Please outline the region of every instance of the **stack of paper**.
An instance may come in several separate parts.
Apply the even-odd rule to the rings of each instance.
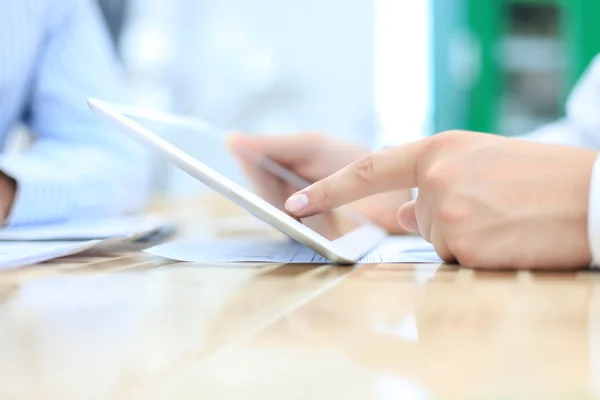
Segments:
[[[94,219],[84,219],[62,223],[58,223],[12,227],[0,228],[0,241],[30,241],[53,240],[81,240],[104,239],[119,237],[126,238],[138,238],[149,234],[170,224],[167,220],[156,218],[122,217],[112,217],[114,218]]]
[[[91,219],[74,221],[65,223],[0,228],[0,270],[34,264],[52,259],[80,253],[102,245],[112,244],[123,241],[129,241],[145,237],[165,228],[171,228],[171,224],[163,219],[129,217],[125,218]]]
[[[0,269],[9,269],[27,265],[31,265],[57,258],[64,257],[82,252],[92,248],[99,244],[102,241],[96,240],[91,241],[73,242],[0,242]]]

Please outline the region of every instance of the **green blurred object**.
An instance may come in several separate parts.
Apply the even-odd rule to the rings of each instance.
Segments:
[[[434,104],[434,130],[438,132],[450,129],[463,129],[512,135],[522,134],[538,125],[561,117],[564,113],[564,102],[569,92],[596,54],[600,53],[600,0],[432,0],[433,10]]]

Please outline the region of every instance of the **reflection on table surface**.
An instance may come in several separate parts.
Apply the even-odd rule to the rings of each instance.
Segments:
[[[249,266],[180,264],[137,253],[76,256],[19,271],[0,274],[0,399],[223,399],[234,398],[281,399],[590,399],[596,397],[600,374],[600,276],[590,272],[562,274],[480,272],[439,265],[367,265],[359,267],[260,265]]]

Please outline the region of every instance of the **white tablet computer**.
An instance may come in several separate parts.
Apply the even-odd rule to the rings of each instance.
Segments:
[[[353,263],[379,243],[387,234],[384,229],[352,213],[340,210],[299,220],[284,211],[285,198],[279,199],[269,195],[267,187],[257,187],[256,178],[252,181],[244,174],[239,162],[227,148],[225,135],[206,134],[202,139],[203,155],[197,158],[191,155],[189,148],[185,150],[168,139],[169,135],[159,132],[152,124],[158,122],[167,126],[171,132],[188,128],[195,128],[196,132],[186,132],[185,134],[202,135],[203,122],[194,123],[191,119],[173,116],[168,114],[90,99],[88,103],[93,112],[157,153],[191,176],[237,204],[291,238],[304,244],[333,262],[344,264]],[[301,178],[261,155],[248,148],[249,158],[274,178],[282,179],[301,189],[305,184]]]

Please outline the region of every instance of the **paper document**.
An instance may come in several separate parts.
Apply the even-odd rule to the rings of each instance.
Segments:
[[[0,241],[71,240],[85,240],[102,239],[119,237],[128,238],[126,237],[134,238],[141,237],[152,233],[166,226],[170,223],[165,220],[156,218],[126,217],[120,217],[117,218],[85,219],[63,223],[48,224],[8,227],[0,229]]]
[[[151,254],[179,261],[210,263],[243,262],[303,263],[326,263],[331,262],[300,243],[290,240],[266,240],[244,239],[221,240],[211,239],[194,239],[171,242],[144,250]],[[357,263],[438,263],[442,261],[434,251],[433,246],[420,237],[410,236],[390,236],[382,241],[378,247],[360,259]]]
[[[92,248],[102,242],[98,240],[91,241],[71,242],[0,242],[0,269],[7,269],[30,265],[57,258],[75,254],[85,251]]]

